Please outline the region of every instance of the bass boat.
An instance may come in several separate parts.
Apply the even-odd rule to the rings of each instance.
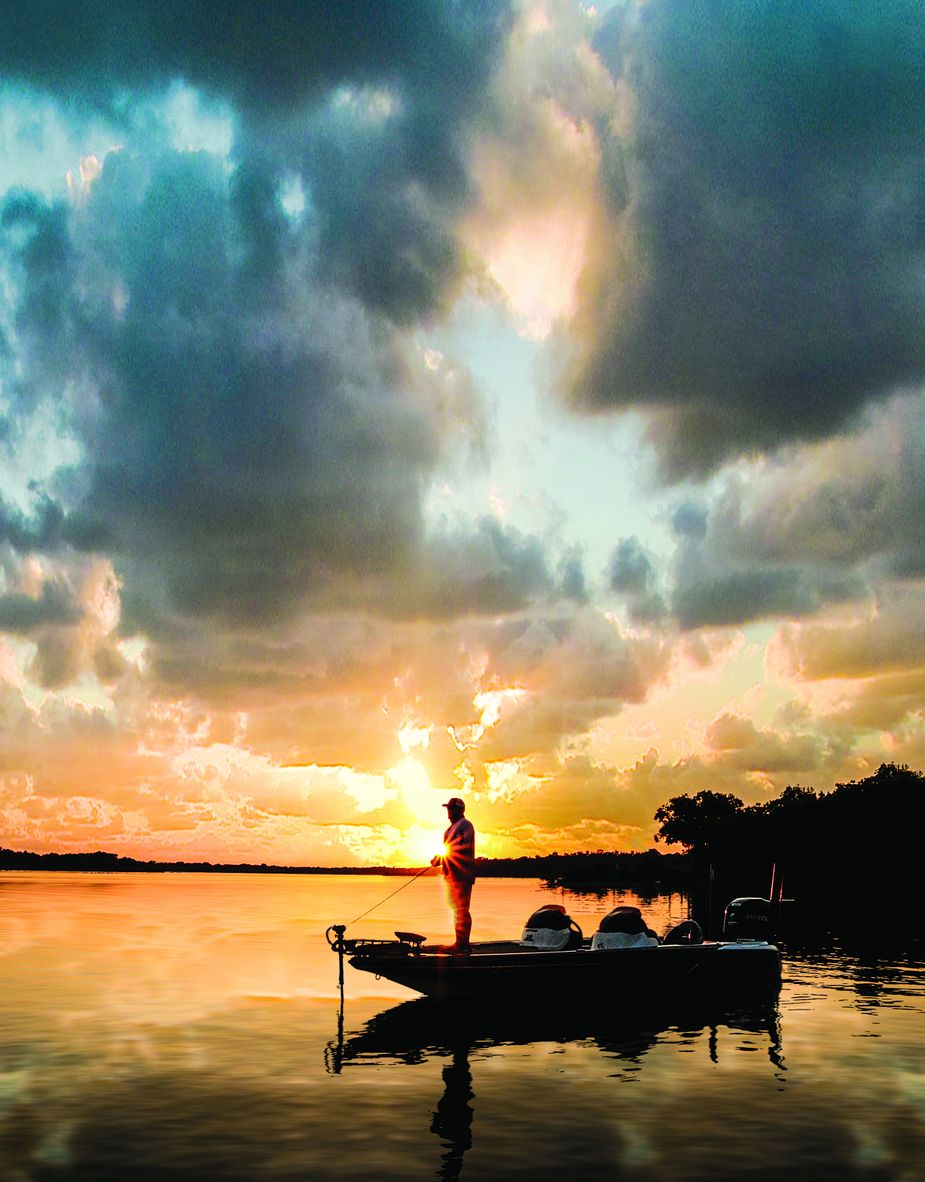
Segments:
[[[554,992],[592,1001],[626,995],[649,998],[662,995],[733,994],[758,988],[775,989],[780,985],[781,955],[771,940],[771,901],[760,898],[737,898],[726,907],[722,938],[708,941],[695,921],[685,920],[660,937],[647,926],[638,908],[621,906],[609,913],[589,940],[560,904],[543,906],[527,920],[520,940],[475,943],[465,952],[426,942],[426,936],[404,931],[395,932],[395,940],[347,939],[344,924],[328,927],[327,940],[340,959],[341,983],[345,955],[353,968],[385,978],[431,997],[450,999],[510,1000]]]

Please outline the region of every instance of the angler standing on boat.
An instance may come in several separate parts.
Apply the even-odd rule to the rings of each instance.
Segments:
[[[454,914],[456,940],[450,951],[464,954],[470,951],[471,918],[470,907],[471,892],[475,877],[475,828],[465,816],[465,803],[460,797],[452,797],[443,805],[447,810],[450,823],[444,835],[445,854],[432,859],[432,865],[442,867],[449,902]]]

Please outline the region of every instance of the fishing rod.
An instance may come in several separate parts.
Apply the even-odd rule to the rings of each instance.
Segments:
[[[339,967],[339,984],[341,1011],[343,1013],[344,993],[344,953],[349,950],[344,938],[347,927],[356,923],[370,914],[384,903],[432,869],[429,865],[418,872],[390,894],[381,899],[370,908],[352,920],[351,925],[339,924],[329,926],[325,934],[329,944],[338,953]],[[334,933],[333,940],[330,933]]]
[[[351,921],[351,925],[356,923],[361,919],[369,915],[369,914],[402,890],[409,886],[417,879],[432,869],[429,864],[394,891],[379,901],[366,911]]]

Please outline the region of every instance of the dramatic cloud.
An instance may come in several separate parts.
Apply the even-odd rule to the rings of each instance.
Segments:
[[[452,5],[403,0],[374,11],[350,0],[333,7],[318,0],[275,0],[260,14],[248,4],[231,0],[217,8],[191,12],[179,3],[150,4],[147,0],[127,0],[116,14],[101,0],[90,0],[61,21],[53,3],[38,3],[23,10],[4,12],[0,28],[4,74],[56,94],[103,106],[117,116],[125,112],[131,93],[158,88],[176,77],[233,101],[244,109],[286,111],[345,81],[361,84],[402,81],[412,93],[441,99],[451,112],[470,96],[504,32],[508,17],[507,4],[482,5],[468,13]]]
[[[371,13],[364,5],[278,0],[259,9],[237,2],[190,12],[186,6],[133,0],[115,16],[105,4],[89,3],[62,20],[53,6],[40,5],[0,17],[0,63],[6,78],[101,112],[118,127],[133,126],[141,98],[154,99],[178,80],[230,105],[239,120],[240,146],[248,158],[266,157],[302,180],[315,215],[316,250],[333,280],[367,304],[404,319],[428,310],[463,264],[451,221],[468,196],[464,124],[482,102],[510,20],[505,2],[465,10],[453,3],[396,2]]]
[[[676,547],[670,561],[659,566],[634,538],[621,540],[611,560],[611,586],[640,621],[673,617],[682,628],[735,625],[768,618],[806,618],[832,606],[854,603],[864,605],[921,576],[925,433],[922,396],[907,394],[870,413],[861,432],[787,450],[773,461],[762,460],[732,468],[695,499],[680,502],[670,519]]]
[[[602,127],[603,176],[613,229],[586,272],[575,326],[582,347],[571,377],[575,399],[588,407],[645,406],[656,412],[651,432],[670,477],[705,472],[737,452],[771,448],[789,440],[818,438],[847,423],[865,403],[922,378],[925,366],[920,326],[925,308],[923,206],[925,87],[919,66],[925,34],[915,3],[898,0],[876,10],[841,0],[811,5],[751,3],[731,5],[655,2],[614,7],[595,43],[624,97],[625,116]]]
[[[699,511],[690,504],[683,504],[675,514],[673,521],[676,546],[670,569],[670,605],[673,616],[683,629],[734,625],[775,616],[799,617],[812,614],[825,604],[849,599],[863,593],[863,583],[849,572],[804,566],[792,561],[762,561],[759,555],[730,552],[728,533],[723,529],[722,508]]]
[[[921,523],[925,509],[925,401],[920,394],[898,398],[869,416],[862,432],[798,450],[778,463],[761,465],[744,480],[729,480],[712,508],[710,528],[731,558],[747,558],[768,563],[788,562],[836,570],[866,569],[872,577],[920,577],[925,569]]]
[[[800,627],[784,627],[779,636],[779,655],[787,661],[796,675],[813,679],[836,678],[862,678],[925,666],[925,593],[921,587],[904,589],[893,588],[889,597],[863,615],[845,620],[817,623]]]
[[[666,608],[658,589],[658,578],[655,565],[636,537],[620,539],[611,560],[610,575],[610,588],[626,601],[633,619],[637,622],[656,622],[665,615]]]
[[[389,565],[418,542],[420,481],[441,450],[439,379],[416,358],[349,298],[307,285],[307,276],[279,263],[264,302],[250,280],[249,253],[255,222],[242,214],[237,173],[229,184],[217,163],[203,154],[173,154],[151,162],[118,154],[108,157],[97,185],[69,233],[65,210],[22,195],[9,197],[2,213],[18,295],[15,326],[23,374],[16,388],[25,405],[42,392],[64,399],[85,458],[62,536],[96,546],[104,541],[149,581],[149,596],[160,591],[184,611],[257,616],[274,613],[342,571],[361,576]],[[277,212],[276,239],[298,259],[300,248]],[[48,510],[33,535],[51,537]],[[13,538],[30,540],[22,525]]]
[[[447,543],[428,554],[420,504],[426,479],[454,447],[481,446],[479,398],[461,367],[427,356],[395,327],[435,310],[463,272],[455,222],[471,196],[465,168],[465,121],[479,111],[509,23],[503,4],[465,14],[453,6],[396,5],[377,15],[345,7],[279,3],[257,17],[247,6],[226,6],[214,17],[135,2],[113,22],[102,8],[84,7],[50,39],[44,8],[1,18],[0,53],[7,78],[44,91],[70,108],[76,99],[110,118],[127,145],[81,173],[80,200],[69,205],[25,191],[8,193],[0,214],[12,308],[8,323],[9,442],[20,439],[45,400],[61,406],[64,436],[80,445],[79,463],[51,489],[33,491],[33,514],[5,505],[2,533],[19,549],[73,546],[114,554],[125,585],[125,626],[153,628],[166,611],[264,621],[326,591],[337,602],[377,601],[379,577],[418,578],[421,593],[413,607],[386,588],[394,610],[441,614],[507,608],[552,588],[536,542],[485,528],[449,547],[459,556],[472,549],[473,577],[444,577]],[[232,158],[167,148],[156,102],[178,81],[229,104],[238,132]]]
[[[711,723],[706,735],[707,744],[714,754],[714,763],[751,772],[779,773],[810,773],[820,768],[827,753],[824,742],[818,734],[782,734],[776,730],[760,731],[750,719],[725,713]]]

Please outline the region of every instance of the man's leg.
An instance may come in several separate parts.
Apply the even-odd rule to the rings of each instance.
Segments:
[[[449,876],[447,882],[455,919],[456,948],[463,952],[469,950],[472,922],[470,908],[471,894],[473,885],[472,881],[465,881]]]

